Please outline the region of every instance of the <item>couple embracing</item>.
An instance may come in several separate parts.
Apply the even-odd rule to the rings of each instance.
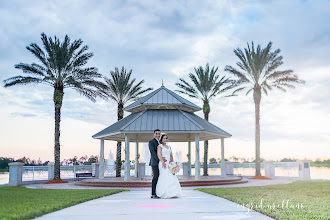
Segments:
[[[153,174],[152,185],[152,193],[151,198],[167,198],[182,197],[181,186],[178,179],[176,175],[173,175],[169,169],[169,163],[173,161],[173,157],[171,147],[167,145],[168,137],[165,133],[160,137],[160,129],[155,129],[154,132],[154,138],[149,141],[149,148],[151,156],[149,165],[152,167]]]

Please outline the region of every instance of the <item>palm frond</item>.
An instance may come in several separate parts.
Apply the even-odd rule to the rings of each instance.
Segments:
[[[20,63],[15,65],[15,68],[20,69],[25,73],[42,77],[45,76],[45,69],[41,66],[37,64],[33,63],[31,65],[29,64],[24,63]]]
[[[4,87],[8,87],[16,85],[25,85],[31,83],[37,83],[50,84],[47,82],[42,80],[42,79],[34,77],[16,76],[14,77],[9,78],[5,80],[4,81]]]
[[[262,48],[259,44],[256,49],[252,40],[251,45],[247,42],[247,47],[242,50],[239,48],[235,49],[234,52],[238,59],[237,66],[243,71],[240,71],[231,66],[227,65],[224,70],[237,77],[236,84],[237,87],[243,84],[249,83],[253,86],[245,93],[248,94],[255,88],[260,88],[268,96],[268,90],[272,90],[272,87],[285,91],[284,87],[288,87],[293,88],[292,83],[305,83],[305,81],[298,79],[297,75],[292,75],[293,70],[277,70],[283,63],[283,57],[279,55],[281,49],[276,49],[275,51],[271,51],[272,47],[272,42],[269,42],[265,48]]]
[[[103,88],[101,92],[118,103],[125,105],[127,103],[140,98],[138,97],[148,91],[152,90],[152,88],[148,88],[144,89],[142,87],[143,82],[144,84],[144,80],[142,80],[136,83],[136,79],[135,78],[131,79],[132,70],[131,70],[127,72],[125,68],[123,66],[120,71],[116,66],[114,71],[110,71],[111,78],[104,77],[107,86],[104,90]]]
[[[199,66],[198,68],[194,67],[195,73],[189,73],[189,77],[192,82],[191,84],[184,80],[185,79],[179,78],[180,82],[174,84],[181,90],[174,90],[182,94],[188,95],[190,97],[199,99],[205,102],[209,102],[212,98],[217,96],[217,95],[226,93],[229,90],[234,88],[235,81],[230,79],[223,76],[219,79],[219,75],[217,73],[219,67],[214,67],[210,68],[208,62],[205,67]]]
[[[185,91],[179,90],[175,90],[176,92],[187,95],[190,97],[195,98],[199,98],[193,95],[190,95],[192,94]]]
[[[253,89],[254,88],[250,88],[247,92],[246,95],[248,95]]]
[[[291,75],[292,72],[293,74],[293,70],[285,70],[283,71],[275,71],[270,74],[267,74],[269,75],[265,78],[265,82],[267,80],[275,80],[279,78],[286,77]]]
[[[244,82],[249,83],[253,85],[253,81],[249,80],[244,73],[241,72],[231,66],[227,65],[224,70],[225,71],[226,71],[230,73],[239,78],[240,82],[244,83],[246,83]]]
[[[87,52],[89,46],[82,46],[83,41],[80,39],[70,42],[70,38],[66,35],[62,43],[55,35],[54,38],[47,37],[45,33],[41,33],[41,39],[44,50],[35,43],[32,43],[26,47],[40,62],[31,64],[21,63],[15,65],[15,68],[22,70],[25,73],[35,77],[27,77],[19,76],[10,78],[6,81],[6,85],[9,86],[17,84],[40,83],[50,85],[55,88],[75,88],[79,93],[84,95],[94,102],[97,95],[102,97],[102,93],[98,90],[105,88],[105,84],[97,80],[98,78],[102,78],[102,76],[95,67],[84,67],[87,62],[94,54]]]
[[[183,91],[184,91],[186,92],[181,94],[188,94],[188,92],[190,97],[198,98],[200,97],[197,91],[194,87],[184,80],[185,79],[180,78],[179,80],[183,83],[175,83],[175,85],[176,85]],[[179,92],[179,90],[175,90],[178,92]]]

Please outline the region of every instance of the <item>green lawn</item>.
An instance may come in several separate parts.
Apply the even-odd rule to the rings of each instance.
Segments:
[[[313,167],[330,167],[330,164],[328,163],[316,164],[318,163],[310,163],[310,166]]]
[[[80,203],[90,200],[124,191],[128,191],[130,190],[114,189],[102,189],[98,190],[82,189],[35,189],[30,189],[23,187],[13,187],[7,186],[5,187],[0,187],[0,219],[31,219],[35,217],[39,216]]]
[[[247,212],[249,207],[254,210],[265,214],[276,219],[286,220],[289,219],[330,219],[330,181],[301,181],[288,184],[255,187],[227,188],[199,188],[195,190],[198,190],[230,200],[239,204],[242,209]]]

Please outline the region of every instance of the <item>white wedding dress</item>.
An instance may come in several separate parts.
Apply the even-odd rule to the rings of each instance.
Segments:
[[[163,147],[162,148],[162,156],[166,158],[167,161],[165,163],[167,168],[163,168],[162,163],[163,162],[159,161],[159,175],[156,187],[156,195],[162,198],[182,197],[181,185],[180,184],[178,179],[176,175],[173,175],[170,171],[168,167],[170,159],[171,149],[171,147],[167,145],[168,149],[161,144],[159,146]]]

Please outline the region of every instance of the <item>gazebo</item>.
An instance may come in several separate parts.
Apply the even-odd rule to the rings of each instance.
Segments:
[[[200,107],[178,95],[162,85],[161,87],[124,108],[125,111],[131,112],[131,114],[106,128],[92,136],[95,139],[100,139],[100,152],[99,179],[104,179],[104,172],[105,168],[104,157],[104,140],[121,141],[125,141],[124,181],[128,181],[130,177],[130,163],[129,165],[130,142],[136,142],[136,157],[137,159],[139,142],[147,142],[153,138],[153,132],[156,128],[160,129],[162,133],[168,134],[171,142],[188,142],[188,162],[191,163],[191,142],[195,140],[195,180],[200,180],[200,163],[199,142],[202,141],[216,139],[221,139],[221,156],[222,160],[221,167],[221,176],[226,178],[224,154],[224,138],[232,137],[232,135],[202,118],[194,114],[194,112],[202,110]]]

